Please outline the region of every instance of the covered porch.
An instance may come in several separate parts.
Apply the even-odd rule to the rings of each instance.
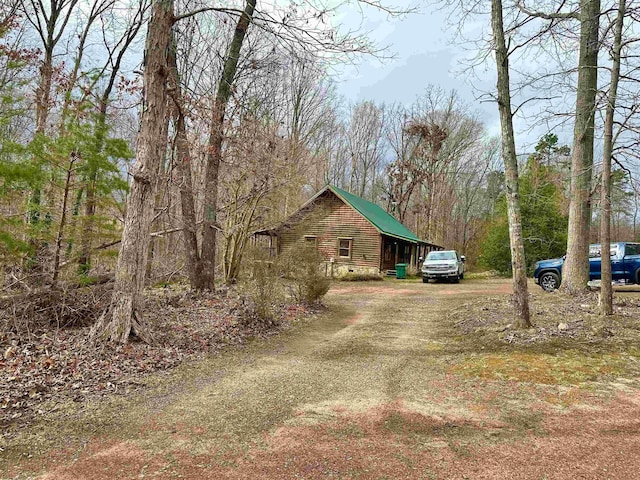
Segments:
[[[421,241],[417,242],[408,241],[403,239],[382,234],[381,259],[380,271],[395,276],[395,268],[396,264],[403,263],[418,269],[420,268],[421,259],[425,258],[428,252],[435,250],[443,250],[443,247],[433,244]]]

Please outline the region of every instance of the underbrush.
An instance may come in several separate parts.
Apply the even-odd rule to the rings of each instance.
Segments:
[[[507,278],[509,275],[500,274],[499,272],[492,270],[485,271],[471,272],[465,271],[464,275],[466,279],[490,279]]]
[[[36,291],[19,294],[10,294],[0,299],[0,344],[3,339],[1,335],[8,335],[12,338],[22,338],[38,334],[42,331],[53,329],[83,327],[92,325],[98,318],[111,299],[112,284],[63,288],[42,288]]]
[[[353,273],[348,273],[338,278],[339,281],[349,282],[356,281],[383,281],[384,279],[383,275],[377,274]]]
[[[242,344],[252,337],[270,335],[287,328],[294,320],[314,313],[311,308],[305,305],[271,302],[269,322],[256,318],[247,296],[235,287],[208,294],[192,294],[186,286],[175,285],[169,288],[150,289],[146,294],[145,317],[149,323],[154,340],[152,345],[133,340],[125,345],[97,345],[89,342],[89,329],[111,299],[111,287],[106,285],[63,292],[52,291],[37,297],[22,296],[4,300],[0,313],[0,426],[6,435],[11,435],[11,430],[55,409],[64,400],[85,401],[108,395],[125,393],[143,386],[145,375],[155,371],[170,369],[186,361],[194,360],[230,345]]]

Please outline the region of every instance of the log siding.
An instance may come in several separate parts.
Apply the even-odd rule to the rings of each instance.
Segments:
[[[263,241],[263,246],[269,250],[270,255],[283,254],[295,259],[299,250],[305,245],[314,244],[325,260],[325,273],[332,276],[345,274],[350,272],[369,273],[393,272],[397,263],[405,263],[419,269],[419,257],[433,249],[441,251],[442,247],[422,241],[403,225],[377,205],[365,200],[339,188],[327,185],[298,210],[277,227],[261,230],[253,234],[257,244],[258,237],[269,236],[268,245]]]
[[[349,205],[345,203],[329,190],[318,197],[313,205],[296,224],[295,228],[288,228],[281,231],[279,237],[282,253],[290,255],[295,253],[295,248],[303,243],[306,237],[316,237],[317,245],[319,251],[327,261],[334,258],[334,264],[338,265],[380,269],[380,255],[382,247],[380,232],[358,212]],[[351,258],[339,257],[339,239],[351,239]]]

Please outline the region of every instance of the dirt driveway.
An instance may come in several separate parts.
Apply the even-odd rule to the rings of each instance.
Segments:
[[[32,457],[11,466],[7,478],[88,479],[397,479],[640,479],[640,397],[636,377],[623,376],[576,384],[540,384],[512,378],[486,378],[466,369],[470,361],[496,359],[501,352],[474,351],[452,329],[451,308],[478,295],[507,295],[510,291],[510,281],[465,281],[459,285],[393,281],[381,283],[336,285],[326,297],[330,312],[279,337],[258,341],[243,350],[234,350],[155,379],[143,397],[116,400],[107,406],[87,405],[61,413],[62,422],[42,426],[24,438],[25,449],[55,439],[56,448],[29,452]],[[512,352],[520,356],[534,362],[537,354]]]

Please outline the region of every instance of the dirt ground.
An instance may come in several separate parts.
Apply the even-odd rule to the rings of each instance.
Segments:
[[[0,453],[1,478],[90,479],[276,479],[640,479],[640,351],[637,333],[640,320],[640,292],[617,292],[616,316],[604,324],[597,318],[594,298],[569,299],[531,286],[533,328],[524,332],[512,328],[508,300],[511,289],[509,280],[466,280],[456,285],[393,280],[382,283],[336,284],[326,298],[328,312],[310,321],[303,322],[280,335],[235,348],[152,378],[141,392],[98,402],[61,405],[50,417],[28,428]]]

